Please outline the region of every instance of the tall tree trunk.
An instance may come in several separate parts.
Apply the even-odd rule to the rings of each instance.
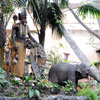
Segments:
[[[44,3],[42,13],[41,24],[41,28],[39,36],[39,40],[40,44],[44,47],[45,37],[46,23],[47,17],[47,0],[45,0],[45,5]]]
[[[76,19],[88,32],[96,37],[100,40],[100,35],[98,34],[94,31],[93,31],[83,23],[75,13],[73,10],[73,8],[72,10],[70,6],[68,6],[69,9]]]
[[[4,65],[4,45],[3,44],[4,41],[0,41],[1,42],[3,42],[1,43],[0,44],[2,44],[2,47],[0,49],[0,65],[3,69]],[[5,28],[3,18],[3,16],[0,21],[0,34],[2,34],[2,35],[0,35],[1,36],[0,39],[2,40],[2,37],[4,39],[2,36],[4,33],[5,36]]]
[[[43,24],[41,27],[41,28],[39,36],[39,41],[42,46],[43,47],[44,47],[45,35],[45,28]]]
[[[66,31],[65,27],[62,25],[60,25],[61,28],[63,32],[63,34],[66,40],[69,44],[72,49],[76,55],[80,60],[80,61],[86,65],[88,68],[90,64],[90,63],[86,56],[84,55],[75,42],[70,36],[68,32],[69,31]]]
[[[90,67],[90,62],[85,55],[84,55],[75,42],[70,36],[68,32],[68,30],[67,32],[63,25],[60,24],[60,28],[62,29],[63,35],[65,38],[65,39],[69,44],[72,49],[76,55],[80,60],[81,62],[87,66],[87,69],[90,69],[89,65]],[[93,66],[92,67],[94,73],[95,71],[94,76],[96,73],[96,76],[100,78],[99,72],[97,68]],[[91,69],[91,71],[92,71],[92,70]]]

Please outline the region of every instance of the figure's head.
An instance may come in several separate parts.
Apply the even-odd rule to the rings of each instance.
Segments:
[[[18,20],[17,19],[17,15],[14,15],[13,18],[14,21]]]
[[[23,8],[21,13],[19,13],[19,19],[22,24],[23,24],[27,23],[26,16],[27,18],[26,10],[27,9]]]
[[[89,71],[89,67],[88,69],[87,66],[84,64],[77,64],[76,67],[76,73],[78,78],[80,79],[84,78],[88,78]]]

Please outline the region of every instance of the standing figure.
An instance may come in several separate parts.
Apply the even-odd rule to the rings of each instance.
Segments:
[[[22,77],[25,71],[25,60],[26,52],[26,48],[31,49],[31,52],[34,48],[35,47],[40,47],[40,45],[31,35],[29,31],[29,30],[26,19],[26,10],[24,7],[22,13],[19,14],[19,17],[20,23],[15,23],[12,28],[12,33],[11,37],[12,41],[11,54],[11,73],[13,73],[20,77]],[[45,64],[46,58],[46,56],[43,48],[39,48],[42,49],[38,51],[37,49],[37,52],[41,52],[42,53],[38,54],[39,57],[38,60],[37,62],[35,58],[35,60],[37,65],[40,66],[40,63],[43,64],[41,63]],[[14,20],[16,20],[16,18],[17,17],[12,17],[15,18]],[[28,43],[28,41],[30,42],[32,43]],[[33,54],[32,56],[34,56]]]
[[[26,18],[26,12],[24,8],[23,11],[19,14],[19,18],[20,22],[13,25],[12,29],[12,33],[11,37],[12,41],[11,56],[11,73],[13,73],[20,77],[22,77],[24,73],[25,69],[25,63],[26,49],[24,45],[25,45],[25,40],[26,36],[28,33],[29,32],[28,27],[26,23],[27,23]],[[15,17],[14,22],[16,19]]]

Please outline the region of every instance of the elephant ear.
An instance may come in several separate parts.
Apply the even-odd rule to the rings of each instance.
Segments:
[[[76,67],[76,72],[82,73],[81,67],[77,64]]]

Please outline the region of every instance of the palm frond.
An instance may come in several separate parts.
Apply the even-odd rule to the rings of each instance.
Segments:
[[[25,6],[26,2],[26,0],[17,0],[15,1],[18,6],[20,7]]]
[[[63,16],[62,12],[61,11],[57,5],[55,4],[57,3],[50,3],[47,9],[48,12],[47,17],[49,23],[51,27],[52,28],[52,33],[55,33],[53,31],[56,30],[58,31],[56,32],[60,34],[57,34],[61,37],[62,37],[62,33],[63,34],[60,27],[59,28],[59,24],[61,24],[61,20]]]
[[[41,22],[40,18],[41,12],[37,2],[37,0],[30,0],[29,3],[29,5],[31,5],[32,10],[35,21],[36,22],[40,24],[41,24]]]
[[[68,2],[65,0],[61,0],[60,7],[63,8],[67,7],[68,6]]]
[[[89,17],[98,18],[100,15],[100,10],[96,8],[96,7],[91,4],[88,4],[84,5],[80,7],[79,7],[77,11],[79,16],[82,16],[83,20],[84,19],[89,15],[91,16]]]

